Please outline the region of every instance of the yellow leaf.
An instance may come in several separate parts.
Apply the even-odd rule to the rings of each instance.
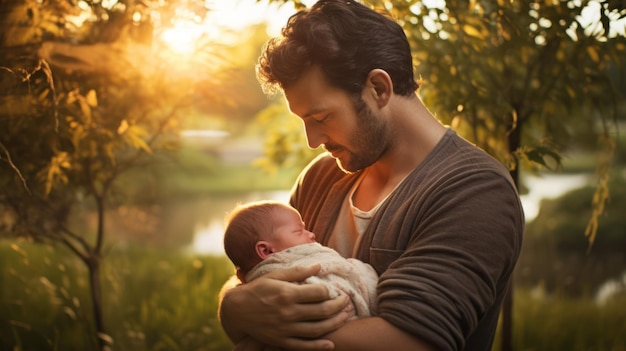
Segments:
[[[119,127],[118,126],[117,132],[120,136],[121,135],[124,133],[125,133],[129,126],[128,122],[126,120],[122,120]]]
[[[110,335],[100,332],[97,333],[98,338],[102,340],[108,344],[111,345],[114,343],[113,339]]]
[[[90,125],[91,121],[91,108],[87,102],[83,99],[82,98],[78,100],[80,105],[81,111],[85,119],[86,124],[89,125]]]
[[[46,89],[44,90],[39,94],[38,99],[42,100],[46,98],[48,95],[49,91],[50,90]]]
[[[587,51],[590,57],[594,63],[599,63],[600,59],[599,55],[595,48],[591,46],[587,46]]]
[[[463,31],[469,36],[475,37],[480,39],[481,38],[483,37],[481,33],[478,29],[473,26],[467,24],[463,26]]]
[[[92,89],[87,93],[86,98],[86,100],[89,106],[94,107],[96,107],[98,104],[96,93],[94,89]]]
[[[66,98],[66,104],[70,105],[74,103],[76,100],[76,95],[75,91],[70,91],[72,92],[69,92]]]
[[[65,313],[70,319],[75,320],[76,320],[76,314],[70,307],[66,306],[63,309]]]
[[[148,153],[151,153],[151,149],[142,137],[146,136],[148,134],[143,128],[136,126],[130,126],[126,132],[126,137],[130,144],[135,148],[142,149]]]

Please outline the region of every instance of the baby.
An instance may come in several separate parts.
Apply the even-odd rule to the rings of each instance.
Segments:
[[[227,216],[224,237],[224,248],[227,255],[236,267],[237,276],[243,284],[277,269],[303,265],[321,264],[321,269],[317,276],[307,278],[303,283],[321,283],[326,285],[332,298],[346,293],[352,300],[351,319],[368,316],[375,314],[376,288],[378,277],[374,269],[369,265],[352,258],[346,259],[333,249],[321,245],[315,241],[315,234],[307,230],[297,210],[286,204],[273,201],[260,201],[238,206]]]

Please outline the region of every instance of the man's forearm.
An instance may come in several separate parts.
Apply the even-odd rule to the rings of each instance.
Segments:
[[[335,351],[348,351],[352,350],[369,351],[393,350],[398,351],[406,350],[411,351],[435,351],[428,344],[405,332],[397,328],[380,317],[372,317],[351,321],[339,329],[325,336],[325,338],[331,340],[335,345]]]

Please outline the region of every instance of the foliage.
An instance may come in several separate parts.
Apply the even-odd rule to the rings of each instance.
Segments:
[[[541,145],[546,150],[561,151],[573,141],[574,135],[590,132],[590,128],[602,134],[607,133],[607,123],[623,117],[618,113],[623,107],[619,98],[625,94],[620,77],[624,77],[623,60],[626,44],[623,36],[609,35],[609,25],[625,27],[623,22],[609,21],[607,16],[622,17],[626,15],[623,9],[609,8],[606,2],[596,11],[604,27],[598,22],[586,26],[580,14],[591,2],[549,1],[512,2],[495,1],[447,1],[444,8],[427,6],[414,1],[390,4],[391,13],[404,23],[413,48],[417,70],[424,82],[422,94],[427,103],[445,123],[452,123],[468,137],[514,168],[516,162],[509,153],[506,137],[516,128],[531,124],[531,128],[524,130],[523,145],[532,147],[526,153]],[[588,144],[594,141],[588,137],[578,141]],[[536,156],[533,161],[549,165]],[[539,155],[554,156],[539,149]]]
[[[232,266],[226,257],[188,255],[167,249],[156,250],[144,247],[116,248],[108,253],[106,262],[103,266],[104,292],[110,325],[111,341],[115,350],[229,350],[230,342],[223,333],[216,316],[217,296],[220,288],[232,272]],[[0,244],[0,281],[3,287],[0,305],[0,350],[91,350],[96,349],[90,338],[92,331],[88,292],[89,282],[82,266],[75,256],[47,245],[34,245],[27,242],[4,239]]]
[[[257,123],[267,130],[264,145],[264,157],[256,161],[254,164],[272,173],[276,173],[281,168],[302,170],[307,164],[311,160],[321,152],[321,148],[316,150],[309,149],[305,143],[306,137],[303,126],[299,119],[289,113],[284,99],[280,99],[271,104],[257,115]]]
[[[207,38],[199,38],[204,50],[192,57],[176,57],[152,40],[154,23],[149,16],[152,10],[162,10],[160,20],[172,24],[177,2],[138,2],[130,0],[116,2],[86,1],[79,2],[21,0],[0,3],[0,21],[4,30],[0,42],[0,184],[0,236],[16,236],[63,244],[78,256],[88,269],[95,326],[93,332],[102,349],[109,341],[104,325],[99,271],[105,242],[105,215],[109,206],[116,206],[126,190],[118,184],[119,178],[131,169],[145,168],[155,154],[164,155],[177,148],[180,118],[195,100],[215,101],[217,89],[210,89],[221,77],[219,73],[201,69],[219,64],[218,45],[208,45]],[[85,205],[97,209],[97,230],[92,233],[79,232],[67,224],[75,209]],[[203,2],[183,2],[196,16],[206,13]]]
[[[585,298],[572,298],[557,296],[548,296],[542,297],[534,295],[528,289],[518,289],[516,296],[513,350],[546,350],[597,351],[625,351],[626,339],[623,332],[626,328],[626,311],[623,307],[626,302],[626,297],[620,296],[604,305],[597,305]],[[493,350],[498,350],[498,341],[497,339]]]
[[[581,234],[585,232],[587,221],[593,210],[590,205],[595,189],[591,186],[586,186],[569,192],[558,198],[542,200],[540,210],[536,218],[528,224],[526,230],[528,241],[541,241],[543,245],[548,245],[552,247],[565,247],[574,248],[582,251],[596,249],[601,250],[608,247],[626,247],[626,220],[623,215],[623,210],[626,206],[626,181],[622,170],[616,170],[611,175],[608,185],[612,190],[608,199],[597,229],[599,234],[592,248]]]

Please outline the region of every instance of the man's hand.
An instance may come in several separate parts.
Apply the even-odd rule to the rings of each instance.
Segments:
[[[320,268],[320,264],[307,267],[296,267],[272,272],[249,283],[240,285],[225,292],[220,307],[220,317],[224,329],[234,342],[239,342],[248,336],[262,343],[276,346],[287,349],[310,350],[328,350],[334,347],[331,341],[318,338],[344,325],[348,316],[344,311],[350,300],[344,295],[330,301],[328,289],[322,284],[305,284],[301,285],[290,283],[302,281],[308,277],[316,274]]]

